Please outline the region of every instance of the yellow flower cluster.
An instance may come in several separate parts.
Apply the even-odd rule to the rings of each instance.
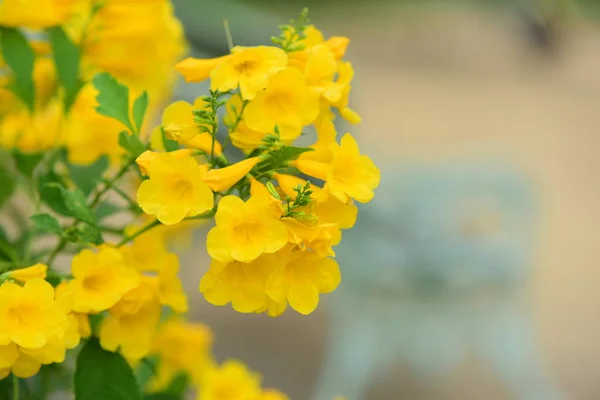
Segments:
[[[89,322],[72,311],[73,299],[64,285],[54,288],[45,280],[47,265],[38,264],[30,267],[5,273],[0,278],[4,283],[0,285],[0,380],[12,372],[17,377],[27,378],[37,374],[43,364],[59,363],[64,361],[66,349],[71,349],[77,346],[81,338],[89,335]]]
[[[169,94],[174,78],[173,67],[185,50],[182,28],[178,20],[174,17],[170,0],[134,1],[106,0],[41,0],[34,3],[18,0],[0,1],[0,26],[26,28],[29,44],[34,53],[33,71],[34,102],[30,108],[14,93],[9,90],[10,85],[18,78],[0,56],[0,148],[11,149],[16,148],[26,153],[35,153],[66,146],[70,162],[78,164],[90,164],[105,154],[115,162],[123,150],[118,143],[118,136],[123,127],[118,122],[96,112],[96,91],[90,82],[93,75],[102,71],[109,72],[123,82],[135,93],[148,92],[151,99],[150,110],[154,113]],[[51,36],[42,29],[60,26],[70,41],[77,46],[80,56],[78,79],[81,83],[69,108],[65,105],[69,94],[59,88],[59,79],[53,59]]]
[[[317,307],[320,294],[334,291],[340,282],[340,273],[333,249],[341,240],[341,230],[352,228],[358,211],[353,201],[368,202],[373,198],[373,190],[379,183],[379,171],[369,157],[360,154],[356,141],[347,133],[338,144],[334,123],[335,111],[354,124],[361,118],[347,106],[353,72],[351,64],[343,59],[349,40],[343,36],[327,39],[313,26],[287,26],[282,37],[282,46],[234,47],[228,55],[212,59],[186,59],[176,66],[188,82],[197,82],[210,78],[211,96],[200,97],[192,104],[181,101],[169,105],[163,113],[161,127],[154,129],[153,151],[144,152],[137,160],[142,173],[148,177],[138,188],[137,199],[141,209],[168,226],[215,211],[216,226],[207,235],[207,250],[213,262],[200,283],[200,290],[209,302],[216,305],[231,304],[235,310],[245,313],[265,313],[278,317],[288,306],[300,313],[309,314]],[[229,165],[215,136],[218,123],[216,108],[225,105],[226,114],[223,120],[231,143],[246,153],[247,159]],[[309,124],[315,126],[318,138],[315,144],[285,160],[286,151],[297,150],[292,144]],[[291,166],[325,184],[321,188],[288,172]],[[163,138],[175,141],[183,148],[164,153]]]

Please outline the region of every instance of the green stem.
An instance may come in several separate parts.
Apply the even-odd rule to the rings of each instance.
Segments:
[[[19,391],[20,387],[19,382],[19,378],[15,375],[13,373],[13,397],[12,395],[13,400],[18,400],[20,399],[20,395]]]
[[[110,179],[105,181],[105,186],[100,190],[96,194],[92,200],[89,207],[93,209],[99,202],[103,195],[109,191],[113,186],[128,170],[135,162],[135,158],[132,158],[122,166],[118,172]],[[66,247],[67,243],[66,238],[62,238],[56,247],[52,252],[46,262],[47,265],[50,265],[55,259],[58,254]],[[77,219],[72,223],[71,227],[75,227],[81,221]]]
[[[14,264],[19,264],[19,256],[10,244],[4,241],[0,240],[0,250],[1,250],[8,255]]]
[[[155,220],[148,224],[132,235],[124,237],[116,246],[117,248],[122,246],[132,241],[139,236],[148,231],[159,225],[161,225],[160,221],[156,220]]]
[[[123,235],[124,231],[122,228],[118,228],[106,226],[100,226],[99,229],[103,232],[121,235]]]
[[[139,207],[137,203],[126,193],[121,189],[116,186],[112,186],[112,190],[122,197],[124,200],[128,202],[130,208],[133,209],[138,209]]]

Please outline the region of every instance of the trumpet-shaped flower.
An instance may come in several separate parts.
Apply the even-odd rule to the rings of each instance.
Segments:
[[[240,49],[224,60],[211,72],[211,89],[223,92],[236,89],[239,87],[242,98],[247,100],[251,100],[255,97],[256,93],[266,87],[271,76],[285,68],[287,64],[287,55],[282,49],[269,46],[258,46]]]
[[[368,156],[360,154],[358,146],[354,138],[350,134],[346,134],[342,137],[341,144],[332,146],[333,156],[329,164],[317,161],[300,159],[295,162],[296,167],[302,172],[319,179],[326,180],[330,193],[341,201],[346,203],[352,198],[361,203],[369,202],[374,196],[373,190],[379,185],[380,177],[380,171]]]
[[[339,285],[341,278],[337,262],[331,258],[324,258],[315,253],[307,251],[292,251],[287,254],[287,259],[270,276],[266,284],[266,294],[278,303],[287,301],[293,309],[302,314],[307,315],[316,309],[319,301],[319,294],[332,292]]]
[[[165,108],[162,115],[162,123],[165,133],[170,139],[178,141],[182,145],[198,149],[208,153],[212,151],[212,143],[213,139],[210,133],[201,130],[201,126],[194,121],[193,111],[206,109],[207,105],[205,101],[199,96],[193,104],[183,101],[176,101]],[[219,155],[222,151],[221,145],[215,140],[214,149],[214,154]]]
[[[20,269],[10,271],[5,275],[12,279],[21,282],[26,282],[35,279],[45,279],[46,277],[48,267],[44,264],[39,263],[32,266]]]
[[[55,302],[54,288],[47,282],[40,278],[27,281],[23,287],[13,283],[5,283],[0,286],[0,345],[7,345],[12,342],[24,348],[38,349],[44,346],[52,340],[61,337],[67,329],[68,321],[66,315]]]
[[[251,157],[226,167],[218,169],[211,169],[204,175],[203,180],[214,192],[218,192],[226,190],[232,187],[252,170],[253,167],[257,165],[260,160],[260,157]]]
[[[244,115],[245,121],[248,127],[253,130],[269,133],[274,131],[277,125],[282,133],[299,135],[303,126],[310,124],[315,120],[319,112],[319,92],[308,86],[302,73],[297,68],[287,68],[270,78],[268,87],[257,94],[253,101],[247,106]]]
[[[198,165],[195,159],[191,156],[183,157],[175,156],[170,153],[159,153],[157,158],[152,163],[148,171],[149,179],[143,181],[138,189],[137,196],[138,203],[145,213],[156,216],[159,221],[167,225],[175,224],[187,217],[195,216],[213,208],[213,193],[207,184],[202,179],[206,169]]]
[[[203,324],[186,322],[179,318],[170,318],[160,327],[153,340],[152,353],[160,357],[155,377],[150,385],[153,390],[162,390],[180,373],[187,373],[195,383],[200,383],[212,363],[211,349],[214,339],[213,334],[209,327]]]
[[[216,260],[212,260],[209,271],[201,278],[199,289],[208,302],[214,305],[221,306],[231,303],[233,309],[242,313],[251,313],[263,308],[266,304],[267,298],[265,291],[265,285],[266,281],[277,262],[277,255],[266,254],[248,263],[236,261],[226,263]]]
[[[265,253],[274,253],[283,247],[287,242],[287,231],[285,226],[273,213],[272,206],[268,200],[263,197],[252,197],[246,202],[235,196],[225,196],[220,200],[215,218],[217,224],[209,232],[207,238],[207,248],[209,255],[213,258],[223,262],[235,261],[250,262]]]
[[[0,5],[0,26],[38,28],[42,28],[60,25],[67,21],[74,13],[79,2],[75,0],[37,0],[34,7],[28,2],[20,0],[4,0]]]
[[[200,82],[207,79],[210,75],[210,74],[218,65],[232,57],[232,54],[209,59],[200,59],[189,57],[176,64],[175,68],[184,78],[188,82]]]
[[[243,364],[237,361],[229,360],[224,362],[221,366],[214,368],[206,377],[200,388],[198,395],[197,400],[221,400],[225,399],[232,400],[256,400],[261,393],[260,382],[261,379],[259,375],[251,371]]]
[[[101,347],[109,351],[115,351],[120,348],[121,353],[129,360],[138,360],[148,355],[151,349],[153,336],[160,318],[161,310],[158,298],[151,284],[143,281],[136,288],[125,294],[119,302],[109,310],[109,314],[103,322],[99,333]]]
[[[115,305],[124,295],[138,285],[140,277],[138,272],[130,266],[126,264],[122,254],[116,249],[108,247],[101,247],[97,253],[87,249],[82,251],[73,257],[71,268],[73,279],[69,283],[69,289],[72,293],[74,298],[73,311],[81,313],[97,313],[108,309]]]

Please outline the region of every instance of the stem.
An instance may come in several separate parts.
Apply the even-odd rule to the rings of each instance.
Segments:
[[[230,129],[230,132],[234,132],[237,127],[241,121],[242,119],[243,113],[249,101],[245,100],[244,100],[240,111],[236,118],[236,120]]]
[[[121,235],[123,235],[124,231],[122,228],[118,228],[106,226],[99,226],[99,229],[103,232]]]
[[[19,382],[19,378],[15,375],[13,373],[13,394],[12,396],[13,400],[18,400],[20,399],[20,395],[19,390],[20,389]]]
[[[137,203],[126,193],[121,189],[116,186],[112,186],[112,190],[118,194],[125,200],[127,201],[131,209],[138,209],[139,207]]]
[[[226,19],[223,20],[223,24],[225,31],[227,42],[228,47],[230,54],[234,46],[233,43],[233,41],[231,31],[228,20]]]
[[[131,158],[130,160],[126,162],[114,176],[110,179],[105,181],[105,186],[99,191],[96,194],[92,200],[89,207],[93,209],[99,202],[102,196],[106,193],[112,188],[116,181],[120,179],[128,170],[135,162],[135,158]],[[67,241],[65,238],[61,238],[56,248],[52,252],[46,262],[47,265],[50,265],[55,259],[59,252],[63,250],[67,246]],[[75,227],[81,221],[77,219],[72,223],[71,227]]]
[[[132,235],[124,237],[116,246],[117,248],[122,246],[130,242],[139,236],[148,231],[159,225],[161,225],[160,221],[156,220],[155,220],[148,224]]]
[[[11,245],[10,246],[7,242],[0,240],[0,250],[7,254],[15,265],[18,265],[20,260],[18,255]]]

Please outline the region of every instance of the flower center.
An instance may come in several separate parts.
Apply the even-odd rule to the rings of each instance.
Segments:
[[[248,75],[252,73],[257,67],[259,63],[253,60],[245,60],[243,61],[235,64],[234,69],[240,74]]]
[[[41,319],[39,307],[34,304],[21,303],[9,309],[8,314],[8,319],[13,326],[18,326],[22,328],[29,326],[33,326],[37,324]]]
[[[94,275],[88,276],[83,279],[82,286],[84,288],[87,290],[97,292],[103,292],[108,286],[109,282],[106,276],[101,274]]]
[[[261,229],[260,225],[256,223],[246,223],[235,226],[233,229],[233,238],[236,242],[241,244],[248,243],[252,242],[253,238],[259,237]]]

